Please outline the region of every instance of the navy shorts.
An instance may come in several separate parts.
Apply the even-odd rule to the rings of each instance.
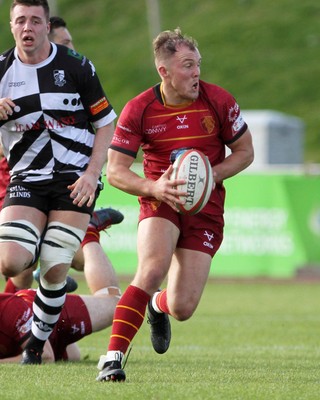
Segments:
[[[15,179],[9,183],[4,201],[3,208],[14,205],[29,206],[37,209],[47,214],[52,210],[63,210],[80,212],[81,213],[92,214],[95,206],[95,202],[89,207],[85,205],[79,207],[73,204],[73,200],[70,196],[71,192],[67,187],[75,182],[80,177],[74,173],[70,173],[68,174],[56,174],[51,180],[32,182],[25,182],[20,179]],[[99,184],[96,193],[96,200],[102,187]]]

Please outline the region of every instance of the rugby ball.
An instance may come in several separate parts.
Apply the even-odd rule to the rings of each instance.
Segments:
[[[175,204],[181,214],[190,215],[194,215],[203,209],[207,203],[214,187],[214,183],[211,166],[208,157],[204,155],[200,150],[190,149],[183,152],[179,152],[177,157],[173,164],[173,171],[170,177],[171,180],[176,179],[184,179],[187,183],[177,186],[178,189],[187,193],[187,197],[181,196],[180,198],[185,200],[185,204]]]

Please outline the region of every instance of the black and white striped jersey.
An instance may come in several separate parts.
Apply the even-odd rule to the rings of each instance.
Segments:
[[[44,61],[36,65],[24,64],[18,58],[16,48],[11,49],[0,55],[0,98],[11,98],[15,104],[13,115],[6,121],[0,121],[0,136],[6,158],[7,157],[12,177],[18,177],[27,182],[51,179],[53,175],[59,173],[76,172],[80,175],[86,169],[92,150],[95,128],[103,127],[115,119],[116,115],[104,92],[92,62],[83,56],[64,46],[52,44],[52,50],[50,56]]]

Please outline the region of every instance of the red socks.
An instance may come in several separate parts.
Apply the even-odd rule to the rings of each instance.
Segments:
[[[165,313],[170,315],[170,312],[168,308],[167,301],[167,289],[164,289],[160,291],[156,298],[156,304],[159,309],[160,310]]]
[[[92,242],[97,242],[99,243],[100,238],[100,234],[98,230],[94,227],[92,226],[88,226],[85,236],[81,244],[82,249],[87,243]]]
[[[150,296],[142,290],[134,286],[130,285],[126,290],[117,304],[114,316],[110,341],[108,348],[108,351],[115,351],[119,350],[124,354],[125,354],[133,338],[143,323],[146,309]]]

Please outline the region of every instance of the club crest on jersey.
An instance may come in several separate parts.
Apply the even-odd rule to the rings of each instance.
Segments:
[[[64,70],[55,70],[53,71],[54,79],[54,84],[57,86],[61,87],[65,85],[66,83],[65,77],[65,73]]]
[[[204,130],[209,134],[211,134],[213,131],[215,127],[215,123],[213,117],[211,116],[206,116],[201,119],[201,125]]]

